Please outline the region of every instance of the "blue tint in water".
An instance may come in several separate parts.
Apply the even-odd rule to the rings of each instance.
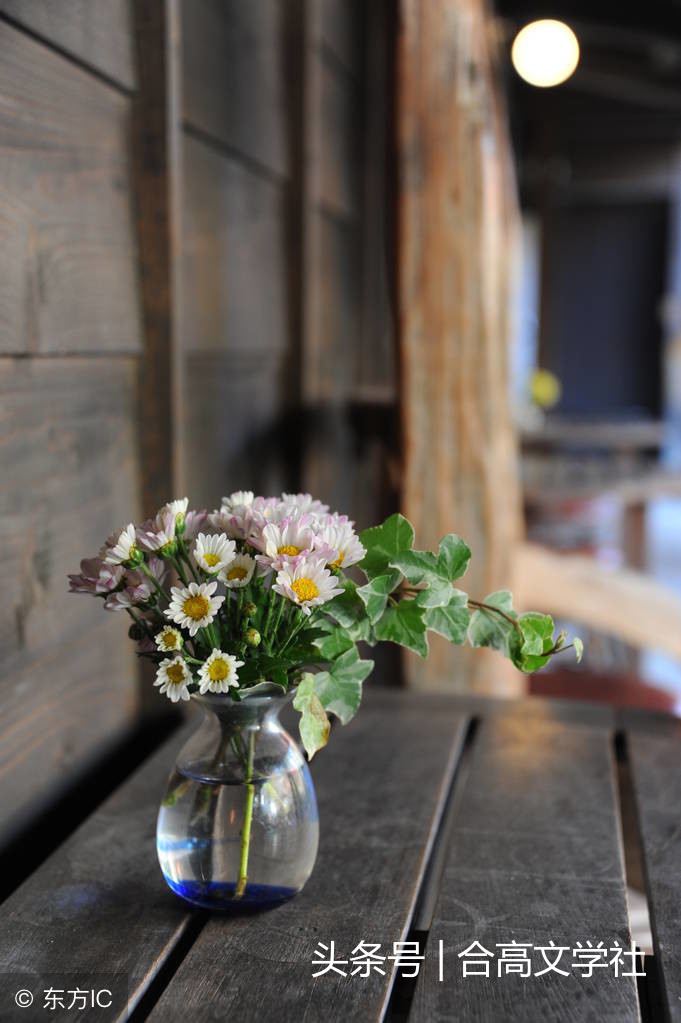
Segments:
[[[248,883],[242,897],[238,899],[233,898],[237,883],[230,883],[210,881],[187,881],[177,882],[164,873],[165,880],[173,892],[191,903],[208,909],[237,912],[245,910],[277,905],[291,898],[297,893],[295,889],[262,884]]]

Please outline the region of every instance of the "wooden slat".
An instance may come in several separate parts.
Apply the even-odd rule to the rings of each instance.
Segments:
[[[633,788],[637,811],[647,884],[648,904],[652,927],[655,957],[657,962],[670,1019],[676,1023],[681,1020],[681,922],[679,912],[681,904],[681,829],[679,825],[679,793],[681,789],[681,722],[669,720],[644,730],[627,731],[627,747],[633,778]]]
[[[351,71],[357,77],[361,76],[364,62],[363,41],[362,5],[360,0],[317,0],[319,11],[318,24],[319,42],[330,49],[347,70]]]
[[[62,844],[0,908],[0,969],[5,973],[63,975],[62,987],[68,987],[66,974],[127,974],[130,1006],[136,1003],[188,927],[192,914],[166,887],[156,858],[155,831],[158,806],[176,753],[186,736],[186,732],[174,736]],[[128,1018],[119,1003],[112,1018]]]
[[[290,224],[287,217],[287,193],[285,188],[262,177],[201,142],[185,137],[184,150],[183,243],[183,309],[182,334],[186,351],[259,352],[264,356],[283,351],[290,345],[290,297],[287,291],[287,258]]]
[[[4,470],[4,485],[0,490],[0,561],[6,585],[0,612],[0,633],[4,659],[3,711],[0,726],[0,841],[4,841],[33,805],[64,784],[84,760],[127,727],[135,710],[136,664],[123,617],[103,612],[100,602],[86,596],[68,595],[67,572],[78,572],[81,558],[95,555],[108,535],[138,513],[136,442],[134,427],[136,408],[136,367],[134,358],[107,359],[61,358],[19,359],[0,358],[0,460]]]
[[[316,107],[313,113],[315,121],[314,127],[319,132],[318,143],[312,152],[318,163],[315,173],[318,185],[317,200],[330,208],[336,213],[357,220],[361,211],[361,182],[363,113],[360,88],[355,81],[315,52],[310,59],[318,62],[319,67],[314,73],[317,90],[312,99]]]
[[[386,954],[392,954],[392,943],[405,938],[429,844],[446,795],[448,778],[461,746],[466,721],[452,710],[448,715],[433,716],[413,701],[407,709],[386,713],[365,706],[347,729],[335,729],[329,747],[311,765],[320,809],[320,851],[314,874],[301,894],[279,909],[257,916],[210,919],[151,1014],[150,1020],[172,1023],[188,1018],[225,1018],[235,1013],[241,1021],[260,1020],[274,1011],[278,1022],[332,1019],[367,1022],[380,1019],[389,993],[393,963],[387,961],[385,978],[374,972],[368,979],[327,974],[314,980],[313,952],[319,942],[336,941],[336,955],[345,960],[361,940],[384,944]]]
[[[0,0],[0,11],[43,38],[48,45],[55,45],[129,89],[136,87],[131,30],[131,0],[28,0]]]
[[[0,186],[0,232],[3,242],[0,258],[0,351],[4,353],[43,352],[138,352],[140,345],[140,322],[136,288],[129,158],[129,99],[6,24],[0,23],[0,158],[3,170]]]
[[[186,404],[186,483],[194,506],[212,508],[218,506],[222,495],[243,487],[265,494],[290,490],[294,484],[295,456],[295,439],[299,414],[291,411],[286,419],[286,382],[291,368],[283,357],[254,354],[251,359],[226,353],[190,353],[185,362]]]
[[[483,721],[476,736],[465,786],[455,820],[448,859],[429,936],[427,959],[419,980],[410,1020],[500,1023],[517,1019],[520,1004],[523,1023],[542,1023],[592,1019],[614,1023],[639,1020],[636,990],[631,978],[615,977],[613,967],[597,969],[591,979],[570,967],[577,941],[630,947],[610,731],[534,720],[512,711]],[[516,940],[537,946],[554,944],[571,948],[560,965],[569,972],[568,978],[552,973],[542,977],[498,976],[495,958],[488,979],[482,976],[463,978],[460,954],[476,940],[498,957],[496,943]],[[438,981],[438,943],[444,941],[444,980]],[[540,971],[547,964],[537,952],[533,970]]]
[[[260,0],[256,3],[245,3],[241,0],[182,0],[183,59],[185,67],[183,97],[185,121],[280,175],[288,175],[291,164],[289,131],[295,114],[291,101],[295,84],[289,60],[299,60],[287,47],[287,20],[292,0]]]

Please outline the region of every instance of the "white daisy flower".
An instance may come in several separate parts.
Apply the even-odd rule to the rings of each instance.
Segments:
[[[212,582],[199,584],[194,582],[189,583],[188,587],[172,587],[169,607],[164,612],[165,616],[182,628],[187,628],[192,638],[198,630],[207,626],[211,623],[225,599],[225,596],[213,596],[217,587],[217,581]]]
[[[254,501],[254,493],[251,491],[237,491],[227,496],[222,498],[222,508],[231,511],[238,507],[248,507],[252,505]]]
[[[194,558],[201,569],[210,575],[215,575],[227,566],[234,559],[236,551],[236,544],[223,533],[209,536],[203,533],[199,533],[193,549]]]
[[[255,559],[247,554],[238,554],[226,567],[221,570],[218,578],[229,588],[242,588],[248,585],[252,578],[256,564]]]
[[[286,564],[279,570],[273,590],[301,607],[306,616],[311,613],[312,608],[328,601],[344,591],[337,584],[336,577],[325,568],[325,558],[313,555],[300,557]]]
[[[285,559],[296,557],[304,552],[312,549],[315,538],[309,515],[302,515],[298,517],[285,518],[281,523],[270,522],[263,528],[261,537],[258,542],[265,555],[280,567],[284,564]]]
[[[165,659],[159,665],[154,686],[160,687],[160,692],[166,694],[170,700],[174,703],[180,700],[186,701],[190,699],[190,694],[186,685],[192,682],[192,675],[185,661],[180,656],[172,659]]]
[[[186,515],[188,507],[188,498],[186,498],[171,501],[165,504],[160,510],[156,518],[158,518],[168,511],[173,515],[174,519],[179,515],[183,517]]]
[[[345,521],[328,516],[323,522],[317,532],[315,540],[315,549],[324,548],[325,551],[329,549],[336,555],[326,562],[329,567],[337,569],[349,567],[361,561],[367,551],[360,542],[350,522],[346,517],[342,517]]]
[[[210,655],[198,670],[200,681],[200,693],[204,694],[208,692],[215,693],[227,692],[229,688],[238,686],[238,677],[237,668],[242,666],[244,662],[229,654],[224,653],[215,647]]]
[[[294,508],[300,513],[311,513],[315,515],[323,515],[329,511],[329,506],[314,498],[308,493],[300,493],[294,494],[282,493],[281,498],[282,503],[289,508]]]
[[[154,638],[156,647],[163,652],[178,651],[183,647],[183,638],[179,630],[167,624]]]
[[[104,553],[104,560],[110,564],[123,564],[132,560],[135,560],[139,553],[137,545],[137,538],[134,524],[130,522],[116,537],[116,534],[108,541]]]

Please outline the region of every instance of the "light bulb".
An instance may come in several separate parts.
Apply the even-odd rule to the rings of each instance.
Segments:
[[[568,79],[576,69],[580,54],[579,45],[576,35],[568,25],[560,21],[551,19],[543,19],[529,23],[520,30],[514,40],[511,51],[511,59],[518,74],[530,84],[539,87],[549,87],[557,85]]]

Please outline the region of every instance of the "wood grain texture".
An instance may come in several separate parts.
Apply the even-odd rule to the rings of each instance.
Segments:
[[[329,48],[346,69],[350,71],[357,77],[361,76],[364,64],[363,10],[361,0],[316,0],[316,5],[319,9],[317,25],[318,42]]]
[[[312,97],[314,122],[311,127],[318,131],[316,143],[310,151],[310,158],[318,164],[311,171],[317,183],[316,200],[336,213],[357,220],[361,211],[362,134],[363,122],[362,96],[359,84],[315,51],[310,59],[319,65],[313,72],[315,85]]]
[[[3,240],[0,262],[0,352],[7,353],[137,352],[140,347],[140,323],[135,276],[135,248],[129,162],[129,100],[6,24],[0,23],[0,158],[3,170],[0,186],[0,230]]]
[[[259,352],[265,357],[286,351],[291,346],[290,325],[293,298],[287,288],[287,265],[291,226],[288,211],[288,195],[285,187],[267,180],[201,142],[184,136],[184,179],[182,269],[183,315],[181,332],[185,351],[242,352]]]
[[[476,734],[468,774],[456,815],[447,862],[429,938],[425,969],[420,976],[410,1020],[438,1023],[454,1019],[479,1023],[511,1023],[519,1018],[519,1004],[524,1023],[573,1023],[576,1019],[616,1023],[639,1021],[636,989],[631,978],[615,977],[613,968],[596,969],[592,979],[566,965],[569,977],[551,973],[540,977],[498,976],[495,959],[489,976],[463,977],[459,954],[477,940],[497,957],[496,943],[513,942],[570,947],[569,964],[577,941],[630,947],[610,730],[526,718],[511,707],[511,713],[485,719]],[[438,940],[444,941],[444,981],[438,982]],[[539,971],[547,965],[538,952],[532,969]]]
[[[385,953],[392,954],[392,942],[405,939],[429,842],[446,793],[446,781],[462,740],[464,719],[455,713],[433,716],[413,702],[407,710],[376,714],[368,705],[347,728],[335,730],[329,749],[313,762],[312,770],[320,811],[320,849],[315,871],[302,893],[286,905],[266,914],[231,919],[211,917],[151,1014],[150,1020],[173,1023],[191,1016],[198,1019],[223,1019],[235,1014],[245,1023],[275,1014],[278,1022],[336,1020],[364,1022],[381,1019],[391,982],[393,963],[388,960],[384,978],[374,971],[367,979],[330,973],[313,980],[315,946],[335,940],[337,957],[347,959],[360,940],[383,944]]]
[[[484,5],[474,0],[453,5],[445,0],[401,0],[398,44],[399,306],[400,377],[404,456],[402,512],[414,522],[419,547],[434,547],[444,533],[454,530],[465,538],[475,554],[466,581],[469,592],[482,595],[509,584],[510,554],[521,533],[521,510],[514,435],[508,400],[507,371],[508,245],[515,217],[510,148],[498,107],[498,93],[489,61]],[[483,689],[492,678],[502,691],[506,684],[501,670],[491,674],[489,659],[433,641],[429,661],[407,660],[410,683],[431,687],[442,686],[455,676],[460,687]]]
[[[175,735],[62,844],[0,908],[0,967],[4,973],[46,975],[84,973],[127,974],[131,1010],[186,930],[192,914],[166,887],[156,858],[155,841],[156,818],[164,787],[176,754],[187,735],[186,731]],[[128,1014],[118,1004],[116,1019],[126,1019]]]
[[[0,729],[0,840],[5,840],[38,804],[63,785],[90,754],[119,734],[132,720],[136,705],[136,663],[123,618],[103,613],[101,603],[83,595],[68,595],[67,572],[78,572],[80,558],[94,556],[111,531],[134,518],[139,510],[134,418],[136,411],[136,368],[134,359],[1,359],[0,364],[0,457],[6,485],[0,490],[0,552],[6,588],[0,612],[0,640],[4,654],[3,714]]]
[[[244,487],[265,494],[290,490],[294,483],[293,468],[295,461],[299,415],[289,409],[286,392],[289,367],[280,356],[264,356],[255,352],[252,358],[226,353],[189,353],[185,365],[187,395],[186,410],[186,471],[187,489],[195,506],[213,508],[219,506],[222,495]]]
[[[627,747],[644,859],[649,911],[651,918],[655,954],[670,1019],[676,1023],[681,1020],[681,890],[681,830],[679,824],[679,793],[681,789],[681,722],[668,719],[656,724],[654,730],[627,731]]]
[[[31,0],[0,0],[0,11],[43,38],[48,45],[55,45],[129,89],[134,88],[136,83],[132,41],[131,12],[132,4],[129,0]]]
[[[289,73],[287,46],[288,0],[260,0],[254,3],[245,3],[241,0],[184,0],[181,5],[184,73],[183,97],[184,117],[189,124],[205,132],[279,175],[288,175],[291,166],[290,137],[291,123],[295,115],[291,103],[293,83]]]

